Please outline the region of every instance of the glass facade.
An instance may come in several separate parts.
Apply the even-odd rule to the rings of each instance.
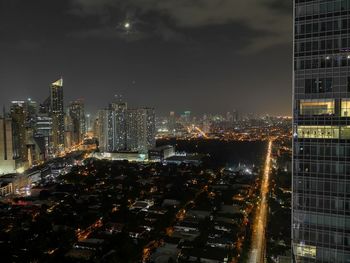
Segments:
[[[293,181],[292,232],[294,262],[322,262],[341,263],[350,262],[350,0],[294,0],[294,94],[293,113],[294,117],[293,136]]]
[[[58,152],[59,148],[59,147],[63,148],[65,140],[64,112],[63,81],[63,79],[62,78],[57,81],[51,84],[50,105],[51,112],[52,118],[52,128],[53,132],[52,135],[52,139],[54,151]]]

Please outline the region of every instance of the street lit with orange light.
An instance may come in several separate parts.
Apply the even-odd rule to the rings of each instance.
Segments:
[[[269,140],[268,147],[264,168],[261,185],[260,196],[260,200],[258,205],[256,211],[255,217],[253,223],[253,229],[252,238],[251,249],[248,262],[251,263],[260,263],[264,262],[265,250],[265,231],[267,220],[268,206],[267,201],[269,189],[269,178],[271,167],[271,159],[273,140]]]
[[[202,124],[198,123],[193,123],[189,125],[185,125],[184,131],[176,133],[176,139],[181,140],[192,140],[196,139],[211,140],[236,141],[268,141],[271,136],[277,136],[281,138],[287,138],[291,137],[291,132],[289,129],[289,123],[291,119],[288,117],[277,117],[276,122],[271,123],[260,120],[259,124],[254,123],[254,121],[246,121],[238,123],[235,127],[231,126],[227,127],[223,124],[223,126],[216,124],[219,126],[212,125],[208,128],[204,128]],[[159,128],[159,132],[157,135],[157,139],[169,139],[174,137],[174,135]]]
[[[76,231],[76,235],[78,240],[84,240],[88,238],[92,232],[99,228],[101,228],[103,225],[102,218],[99,218],[98,220],[91,225],[85,229],[83,230],[79,229]]]
[[[262,204],[265,197],[260,197],[263,201],[259,203],[260,186],[264,194],[268,186],[268,170],[271,160],[272,140],[277,146],[278,138],[274,134],[269,136],[269,144],[265,140],[256,143],[256,156],[243,164],[238,162],[230,165],[216,164],[212,167],[204,163],[179,165],[175,166],[153,162],[126,162],[95,159],[87,150],[69,153],[63,157],[54,159],[44,165],[53,165],[59,175],[50,181],[44,177],[40,185],[35,186],[30,198],[19,201],[13,200],[12,206],[23,206],[33,218],[29,223],[33,223],[58,218],[57,223],[68,225],[61,230],[71,235],[71,239],[63,241],[67,249],[62,251],[61,246],[54,244],[45,245],[43,250],[46,257],[51,259],[64,256],[80,256],[81,247],[90,254],[89,245],[98,247],[94,254],[101,258],[103,249],[111,247],[121,255],[126,255],[138,262],[156,262],[170,250],[174,249],[173,259],[184,263],[189,252],[188,244],[195,247],[200,256],[208,250],[227,258],[227,262],[240,263],[247,257],[250,231],[250,227],[254,228],[253,240],[257,244],[264,244],[264,234],[258,235],[266,222],[259,217],[266,217],[266,205]],[[17,227],[12,221],[4,227],[3,232],[13,233]],[[227,142],[217,140],[219,153],[225,150],[221,146]],[[288,145],[278,148],[281,153],[289,151]],[[230,154],[235,144],[231,141],[228,146]],[[45,210],[39,208],[37,204],[45,203]],[[129,247],[130,251],[124,251],[123,243]],[[210,139],[202,135],[203,143]],[[265,162],[266,144],[269,150]],[[13,208],[14,218],[19,217]],[[206,157],[216,159],[215,154]],[[260,245],[261,254],[264,250],[264,246]],[[195,151],[201,153],[197,147],[193,146]],[[258,179],[264,173],[263,180]],[[56,236],[61,233],[53,231]],[[186,240],[185,244],[178,240]],[[258,217],[254,218],[255,210]],[[71,169],[64,170],[64,166]],[[238,161],[234,158],[230,157],[234,161]],[[48,176],[52,176],[52,170]]]

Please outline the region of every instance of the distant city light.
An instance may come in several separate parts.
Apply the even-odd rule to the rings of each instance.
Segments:
[[[25,168],[23,167],[21,167],[17,169],[16,172],[21,174],[25,172]]]
[[[246,167],[245,172],[246,174],[250,174],[251,176],[252,172],[251,169],[247,168]]]

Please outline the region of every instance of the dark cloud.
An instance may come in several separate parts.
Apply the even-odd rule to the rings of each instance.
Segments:
[[[34,1],[12,0],[1,0],[2,7],[0,11],[0,32],[4,32],[7,39],[19,39],[19,41],[36,42],[40,43],[46,39],[39,39],[45,34],[45,38],[57,36],[61,33],[69,37],[113,39],[118,38],[128,41],[141,40],[147,38],[157,37],[166,41],[188,42],[195,43],[196,41],[191,30],[206,27],[215,27],[219,28],[225,25],[232,25],[239,24],[252,34],[245,35],[237,52],[246,53],[258,52],[263,49],[291,42],[291,1],[287,0],[163,0],[74,0],[49,1],[39,0]],[[133,26],[133,31],[127,34],[118,26],[129,19]],[[243,34],[241,31],[236,31],[231,39]],[[21,15],[21,19],[16,19],[17,15]],[[7,32],[6,28],[13,28]]]
[[[245,24],[249,30],[255,33],[242,48],[241,52],[255,52],[273,46],[289,42],[291,30],[291,2],[286,0],[195,0],[191,1],[187,0],[150,0],[146,1],[140,0],[101,0],[97,1],[91,0],[72,0],[73,10],[78,10],[80,15],[99,15],[102,17],[109,16],[112,9],[122,10],[126,13],[132,10],[132,12],[141,15],[151,14],[155,16],[160,16],[168,22],[171,21],[174,28],[166,27],[165,33],[171,32],[173,36],[184,36],[179,32],[184,29],[226,24],[237,23]],[[159,21],[154,21],[154,23],[159,23]]]

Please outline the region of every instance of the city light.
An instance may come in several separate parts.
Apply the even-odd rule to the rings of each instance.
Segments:
[[[273,141],[271,139],[268,143],[268,147],[266,157],[263,173],[263,177],[262,179],[260,193],[260,203],[255,216],[253,223],[253,232],[251,252],[249,256],[249,263],[263,262],[262,261],[264,253],[265,241],[265,233],[267,216],[268,212],[267,195],[269,191],[269,179],[271,167],[271,158]]]
[[[350,257],[347,217],[348,203],[346,194],[350,188],[346,179],[350,132],[350,82],[349,1],[299,0],[292,5],[261,3],[246,0],[224,1],[215,0],[173,1],[156,0],[148,1],[127,0],[119,1],[68,1],[51,0],[50,5],[40,1],[30,4],[23,0],[1,4],[1,34],[2,38],[0,68],[1,105],[0,122],[0,246],[4,251],[1,262],[216,262],[220,263],[309,262],[343,262]],[[294,86],[292,95],[287,90],[292,86],[291,79]],[[294,18],[294,26],[287,26]]]

